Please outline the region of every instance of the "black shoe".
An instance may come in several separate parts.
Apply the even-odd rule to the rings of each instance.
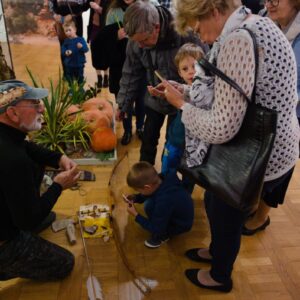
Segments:
[[[193,261],[200,262],[211,263],[212,259],[200,257],[198,254],[198,250],[202,248],[192,248],[194,249],[190,249],[185,252],[185,256],[191,260]]]
[[[48,215],[37,227],[32,230],[32,232],[37,234],[41,232],[47,228],[55,221],[56,217],[56,213],[52,211],[48,214]]]
[[[249,229],[244,226],[243,226],[242,230],[242,234],[248,236],[254,235],[256,233],[260,231],[265,230],[265,229],[269,224],[270,226],[270,220],[269,215],[267,219],[261,226],[260,226],[254,229]]]
[[[141,141],[143,137],[143,129],[137,129],[136,132],[137,136]]]
[[[231,291],[233,287],[233,285],[232,280],[225,284],[213,286],[208,286],[201,283],[199,281],[197,276],[200,269],[188,269],[184,271],[186,276],[191,282],[199,287],[217,291],[225,292],[227,293]]]
[[[161,244],[168,241],[170,239],[167,237],[165,238],[161,240],[162,239],[157,239],[151,238],[145,241],[144,244],[146,247],[151,248],[156,248],[160,247]]]
[[[103,85],[102,80],[103,82],[103,78],[102,75],[98,75],[97,78],[97,88],[101,89]]]
[[[132,136],[131,132],[125,132],[123,135],[122,139],[121,140],[121,144],[124,145],[128,145],[130,143]]]
[[[104,75],[103,84],[103,88],[107,88],[109,86],[108,75]]]

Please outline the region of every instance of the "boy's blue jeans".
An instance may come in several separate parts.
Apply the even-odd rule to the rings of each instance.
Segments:
[[[77,83],[82,83],[84,79],[84,67],[69,67],[65,66],[64,68],[65,76],[68,82],[71,82],[75,80],[79,82]]]

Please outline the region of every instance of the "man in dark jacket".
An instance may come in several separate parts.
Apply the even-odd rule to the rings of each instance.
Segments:
[[[51,211],[62,191],[74,185],[78,179],[79,175],[76,164],[64,155],[43,148],[25,139],[28,132],[41,129],[42,117],[44,106],[40,99],[46,97],[48,93],[47,89],[33,88],[18,80],[0,81],[0,162],[1,166],[0,173],[0,209],[1,213],[0,224],[0,281],[18,277],[40,280],[58,280],[67,276],[72,270],[74,263],[74,257],[69,251],[45,240],[33,233],[41,230],[41,224],[47,217],[55,214]],[[40,184],[43,177],[43,170],[46,165],[63,170],[53,179],[53,183],[46,192],[40,195]]]
[[[148,85],[155,86],[159,83],[159,79],[153,74],[155,69],[165,78],[169,80],[181,81],[174,62],[174,58],[180,46],[188,42],[200,43],[196,36],[190,35],[186,37],[179,36],[175,31],[172,23],[173,18],[170,12],[165,8],[161,6],[154,7],[150,2],[138,1],[130,5],[126,12],[124,18],[124,28],[129,37],[130,41],[128,42],[126,59],[123,67],[122,76],[120,83],[120,90],[117,97],[117,101],[120,111],[125,112],[133,99],[136,99],[145,75],[146,73]],[[144,98],[146,109],[146,118],[144,127],[144,131],[140,153],[140,160],[154,164],[157,150],[157,146],[160,134],[160,130],[164,122],[165,115],[168,115],[168,125],[175,117],[176,109],[168,104],[165,100],[152,96],[148,92]]]

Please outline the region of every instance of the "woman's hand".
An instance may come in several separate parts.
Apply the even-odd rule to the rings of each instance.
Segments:
[[[151,96],[159,97],[165,99],[165,84],[161,83],[154,87],[152,86],[147,86],[149,92]],[[183,94],[183,84],[178,83],[178,82],[173,81],[169,80],[171,81],[165,81],[167,82],[172,86],[179,92],[177,93]]]
[[[118,39],[121,40],[127,37],[127,35],[124,29],[125,28],[120,28],[118,31]]]
[[[95,2],[90,2],[90,7],[99,14],[102,14],[103,9],[100,5]]]
[[[183,93],[179,91],[179,89],[175,87],[169,82],[165,80],[161,83],[164,87],[164,95],[167,101],[172,105],[178,109],[180,109],[183,105],[185,102],[183,97]]]

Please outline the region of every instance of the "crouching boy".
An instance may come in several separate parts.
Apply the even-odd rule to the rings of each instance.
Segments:
[[[139,194],[127,196],[131,202],[128,206],[128,212],[134,216],[136,222],[140,224],[143,228],[151,233],[151,237],[145,241],[145,246],[152,248],[156,248],[173,236],[189,231],[193,225],[194,211],[193,202],[191,196],[183,187],[175,172],[171,172],[164,177],[158,174],[152,165],[147,162],[142,161],[133,165],[127,176],[127,184],[138,192]],[[147,217],[140,215],[135,208],[135,203],[144,203],[144,210]]]

